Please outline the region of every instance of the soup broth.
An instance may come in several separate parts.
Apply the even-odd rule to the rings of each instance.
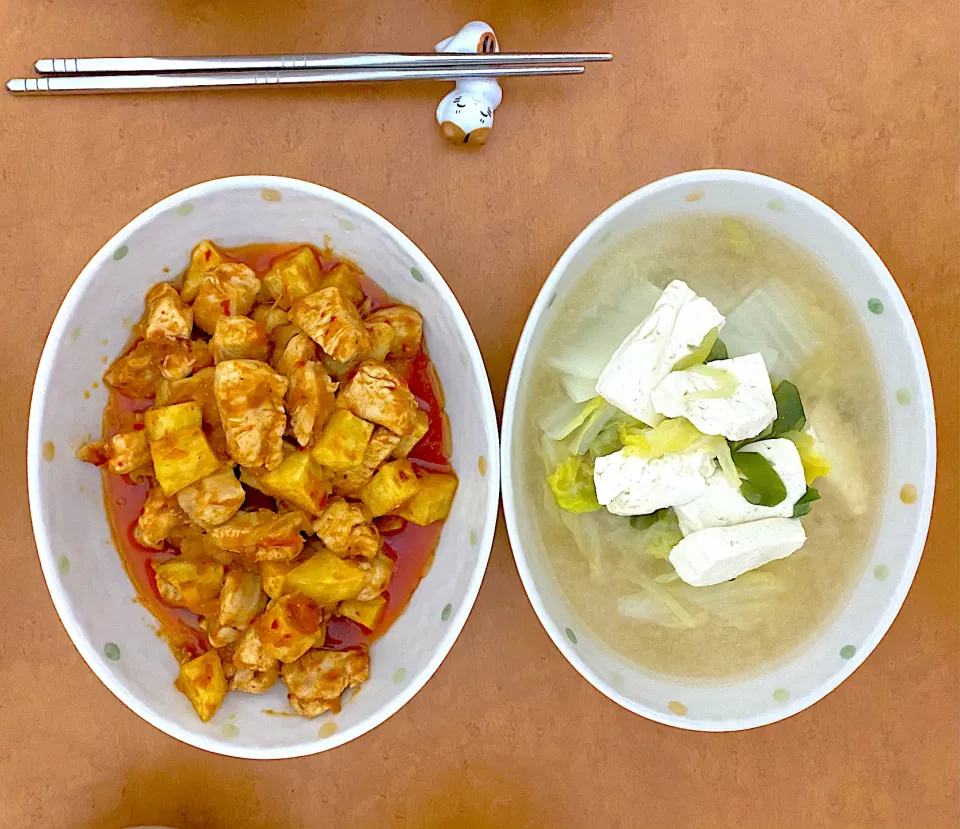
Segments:
[[[524,378],[519,410],[523,425],[517,458],[522,490],[531,493],[531,508],[545,554],[567,601],[603,643],[644,669],[685,678],[718,679],[753,672],[785,657],[835,614],[861,573],[877,522],[884,488],[887,431],[879,375],[866,334],[849,301],[818,261],[793,243],[758,226],[731,217],[703,215],[670,219],[633,233],[603,255],[558,304]],[[669,561],[646,554],[629,520],[604,511],[572,515],[559,509],[544,481],[552,462],[539,422],[569,399],[571,371],[586,380],[651,309],[660,291],[673,279],[682,280],[728,317],[721,335],[732,356],[761,351],[774,381],[789,380],[799,387],[808,417],[834,469],[815,483],[822,497],[802,521],[809,540],[797,553],[726,583],[697,589],[678,580]]]

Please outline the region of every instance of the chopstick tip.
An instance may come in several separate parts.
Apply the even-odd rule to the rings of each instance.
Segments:
[[[26,89],[26,83],[25,79],[21,79],[15,78],[16,79],[11,79],[6,82],[6,88],[9,93],[16,94],[24,92]]]
[[[51,59],[39,59],[34,64],[34,69],[39,74],[52,74],[54,71],[54,61]]]

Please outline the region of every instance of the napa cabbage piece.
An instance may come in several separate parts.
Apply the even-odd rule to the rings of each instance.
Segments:
[[[636,516],[630,519],[630,526],[639,531],[638,538],[639,549],[644,553],[658,559],[667,559],[671,550],[682,540],[683,536],[679,528],[678,520],[675,513],[672,509],[666,508],[646,516]]]
[[[688,374],[697,374],[714,381],[715,385],[711,388],[683,393],[683,400],[723,399],[731,397],[735,394],[739,385],[739,381],[733,373],[725,369],[710,365],[694,366],[688,370]]]
[[[789,439],[796,445],[803,466],[805,479],[808,486],[819,477],[828,475],[831,471],[832,467],[830,460],[823,454],[822,449],[815,437],[808,432],[802,431],[791,431],[783,433],[781,437]]]
[[[579,377],[574,375],[560,372],[559,377],[559,382],[565,393],[573,403],[583,403],[590,400],[596,396],[596,379]]]
[[[580,427],[569,437],[568,444],[571,452],[576,455],[581,455],[585,454],[603,429],[615,414],[616,409],[601,398],[595,398],[602,401],[602,405],[593,408]]]
[[[660,458],[668,454],[679,453],[690,450],[708,438],[685,418],[674,418],[662,421],[658,426],[651,428],[640,427],[623,424],[618,428],[618,435],[625,454],[646,459]]]
[[[571,456],[560,462],[552,474],[547,477],[547,483],[558,506],[563,510],[574,513],[581,513],[597,511],[601,508],[596,495],[593,477],[593,463],[577,456]]]
[[[591,418],[609,406],[601,397],[597,396],[583,405],[563,402],[552,412],[540,420],[539,425],[546,435],[553,440],[563,440],[584,424]]]
[[[686,369],[705,362],[712,353],[719,334],[719,328],[713,328],[706,335],[698,348],[674,364],[672,371],[677,371]]]

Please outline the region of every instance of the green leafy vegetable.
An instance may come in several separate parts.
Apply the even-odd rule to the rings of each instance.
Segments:
[[[809,513],[814,502],[821,499],[818,490],[808,486],[805,493],[797,502],[794,508],[792,518],[798,518],[803,517]]]
[[[672,550],[683,538],[682,532],[680,531],[677,517],[673,509],[658,510],[658,519],[647,532],[648,537],[645,552],[655,558],[666,559]]]
[[[786,488],[782,480],[767,459],[755,452],[733,452],[732,457],[734,462],[743,479],[741,486],[741,494],[749,503],[767,507],[777,506],[786,498]]]
[[[692,352],[675,363],[671,370],[676,371],[683,370],[705,362],[710,354],[717,340],[719,329],[714,327],[706,335],[700,345]]]
[[[658,510],[652,513],[644,515],[632,516],[629,520],[630,525],[633,529],[640,530],[646,530],[653,526],[660,518],[662,513],[666,513],[666,510]]]
[[[787,381],[783,381],[778,384],[773,394],[777,410],[777,417],[773,424],[772,435],[777,437],[787,432],[798,432],[802,431],[806,423],[805,413],[798,389],[794,384]]]
[[[559,463],[554,473],[548,476],[547,482],[559,507],[564,510],[576,513],[592,512],[601,509],[597,498],[593,478],[593,464],[577,456],[571,456]]]
[[[726,346],[723,341],[717,338],[714,342],[708,355],[704,361],[706,364],[714,361],[728,359],[728,351]]]

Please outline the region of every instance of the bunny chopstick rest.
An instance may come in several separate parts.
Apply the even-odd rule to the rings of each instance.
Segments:
[[[502,100],[502,91],[497,81],[492,77],[457,80],[455,89],[445,96],[438,106],[436,116],[444,137],[454,143],[475,146],[483,145],[489,136],[493,123],[493,113]],[[435,51],[439,53],[476,53],[491,54],[500,52],[496,37],[491,27],[479,20],[465,25],[459,32],[436,45]]]

